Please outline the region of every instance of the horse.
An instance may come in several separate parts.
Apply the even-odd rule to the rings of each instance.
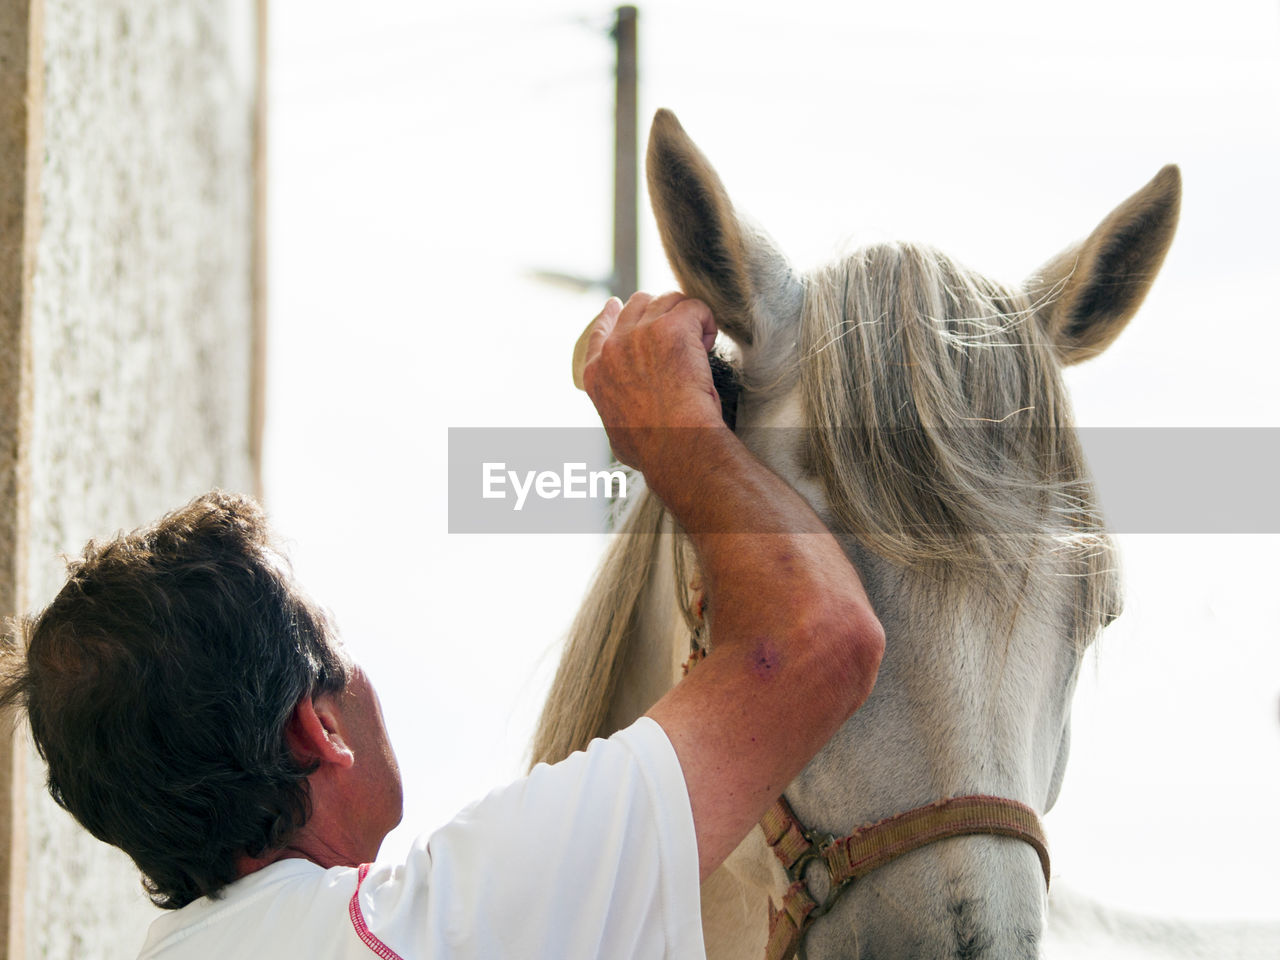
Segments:
[[[1144,300],[1171,244],[1179,216],[1181,173],[1171,164],[1104,218],[1086,239],[1065,249],[1018,287],[996,283],[925,244],[879,243],[801,276],[765,232],[738,213],[713,167],[669,111],[655,115],[647,153],[647,178],[662,242],[682,290],[708,303],[725,337],[717,348],[718,383],[735,431],[758,457],[803,495],[837,538],[859,572],[886,634],[886,651],[873,694],[784,792],[797,820],[815,833],[838,835],[947,798],[982,795],[1006,798],[1042,814],[1054,805],[1068,760],[1070,702],[1083,653],[1122,608],[1114,545],[1104,529],[1062,381],[1061,368],[1094,357],[1115,341]],[[697,558],[657,497],[632,495],[571,631],[531,748],[533,761],[555,761],[634,721],[690,668],[691,638],[714,657],[714,635],[699,638]],[[1028,958],[1040,956],[1046,928],[1046,873],[1034,846],[1005,835],[954,836],[913,850],[861,877],[830,903],[821,870],[799,876],[826,914],[805,919],[808,958]],[[758,827],[701,887],[705,939],[711,960],[762,957],[795,875],[787,871]]]

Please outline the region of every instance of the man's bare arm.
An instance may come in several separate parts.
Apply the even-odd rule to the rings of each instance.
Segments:
[[[736,846],[785,787],[870,693],[883,649],[883,634],[856,572],[832,536],[795,491],[755,458],[723,423],[706,359],[716,328],[706,305],[673,293],[654,299],[637,293],[622,311],[614,300],[599,317],[588,340],[584,380],[620,459],[642,470],[649,485],[690,534],[701,565],[715,652],[648,712],[665,730],[679,757],[691,799],[702,877],[713,871]]]

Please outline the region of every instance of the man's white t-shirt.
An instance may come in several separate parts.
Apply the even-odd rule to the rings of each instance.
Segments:
[[[220,899],[200,899],[153,922],[139,960],[234,960],[238,958],[329,960],[497,960],[568,960],[644,958],[704,958],[695,836],[686,785],[673,748],[658,723],[645,719],[554,766],[539,765],[525,778],[490,794],[425,840],[418,838],[403,864],[325,869],[304,859],[280,860],[228,886]]]

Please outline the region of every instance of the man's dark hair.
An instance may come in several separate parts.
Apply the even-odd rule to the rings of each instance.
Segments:
[[[152,526],[87,545],[84,558],[69,562],[69,580],[47,608],[17,625],[21,639],[9,638],[5,676],[0,682],[0,706],[25,703],[36,748],[47,763],[49,793],[93,835],[124,850],[136,862],[154,904],[176,909],[203,895],[215,895],[238,876],[237,860],[282,848],[310,814],[306,767],[295,759],[284,735],[293,709],[305,697],[345,688],[349,672],[322,613],[300,592],[256,502],[217,491],[198,498]]]

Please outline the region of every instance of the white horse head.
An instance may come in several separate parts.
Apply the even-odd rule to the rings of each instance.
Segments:
[[[1082,651],[1120,608],[1111,542],[1103,534],[1058,369],[1095,355],[1112,342],[1142,302],[1171,242],[1179,209],[1180,174],[1170,166],[1107,217],[1087,239],[1056,257],[1022,287],[1002,287],[922,245],[874,245],[807,276],[798,275],[768,237],[739,218],[714,170],[668,111],[654,120],[647,160],[650,190],[664,246],[684,291],[706,301],[732,343],[738,393],[735,429],[758,456],[800,491],[834,532],[859,570],[887,635],[886,651],[874,694],[785,792],[798,817],[816,831],[841,836],[864,824],[943,798],[971,794],[998,795],[1046,812],[1056,799],[1067,757],[1069,704]],[[1046,908],[1044,878],[1034,849],[1012,838],[980,836],[948,839],[908,854],[854,883],[807,934],[808,957],[1037,957]],[[534,758],[552,760],[634,719],[676,681],[688,651],[686,554],[656,498],[645,497],[631,509],[576,623],[535,743]],[[702,890],[708,954],[735,960],[763,956],[770,898],[777,903],[788,881],[756,830]]]

